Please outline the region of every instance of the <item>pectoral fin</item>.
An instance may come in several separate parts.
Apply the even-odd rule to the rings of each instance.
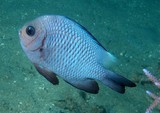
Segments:
[[[54,85],[57,85],[59,82],[58,77],[57,79],[56,74],[51,71],[50,71],[46,69],[44,69],[36,64],[34,64],[35,67],[39,73],[43,76],[50,82]]]

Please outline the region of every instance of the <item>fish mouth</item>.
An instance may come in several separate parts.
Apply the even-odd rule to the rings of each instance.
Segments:
[[[22,31],[20,30],[18,30],[18,31],[19,37]]]
[[[18,34],[21,39],[22,32],[21,28],[20,30],[19,28],[18,33]]]

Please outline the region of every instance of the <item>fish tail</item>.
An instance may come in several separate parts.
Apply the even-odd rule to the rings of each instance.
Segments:
[[[102,77],[101,82],[105,84],[107,86],[111,88],[111,89],[116,91],[122,94],[125,93],[125,86],[130,87],[135,87],[136,85],[136,84],[122,76],[115,73],[107,70],[105,76],[103,76],[103,79]]]
[[[98,54],[97,59],[98,57],[98,61],[101,65],[102,66],[106,68],[108,68],[117,62],[116,56],[115,58],[111,53],[110,53],[101,49],[99,50],[97,56]]]

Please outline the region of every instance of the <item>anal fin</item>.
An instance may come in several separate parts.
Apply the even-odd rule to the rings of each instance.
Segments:
[[[68,83],[77,88],[85,91],[89,93],[97,94],[99,90],[99,87],[97,82],[93,80],[89,79],[84,79],[86,80],[73,81],[69,82],[71,81],[65,81]]]
[[[36,64],[34,64],[35,67],[38,72],[43,76],[50,82],[54,85],[58,85],[59,83],[59,82],[58,78],[57,78],[55,73],[46,69],[44,69]]]

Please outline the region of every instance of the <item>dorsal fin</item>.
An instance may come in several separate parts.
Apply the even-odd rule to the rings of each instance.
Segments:
[[[104,47],[92,34],[83,26],[74,20],[68,17],[64,16],[63,17],[67,19],[68,19],[76,24],[78,25],[76,26],[78,26],[84,30],[84,32],[85,30],[87,34],[91,36],[94,41],[95,39],[95,42],[105,50],[107,51],[105,47],[104,49]]]

